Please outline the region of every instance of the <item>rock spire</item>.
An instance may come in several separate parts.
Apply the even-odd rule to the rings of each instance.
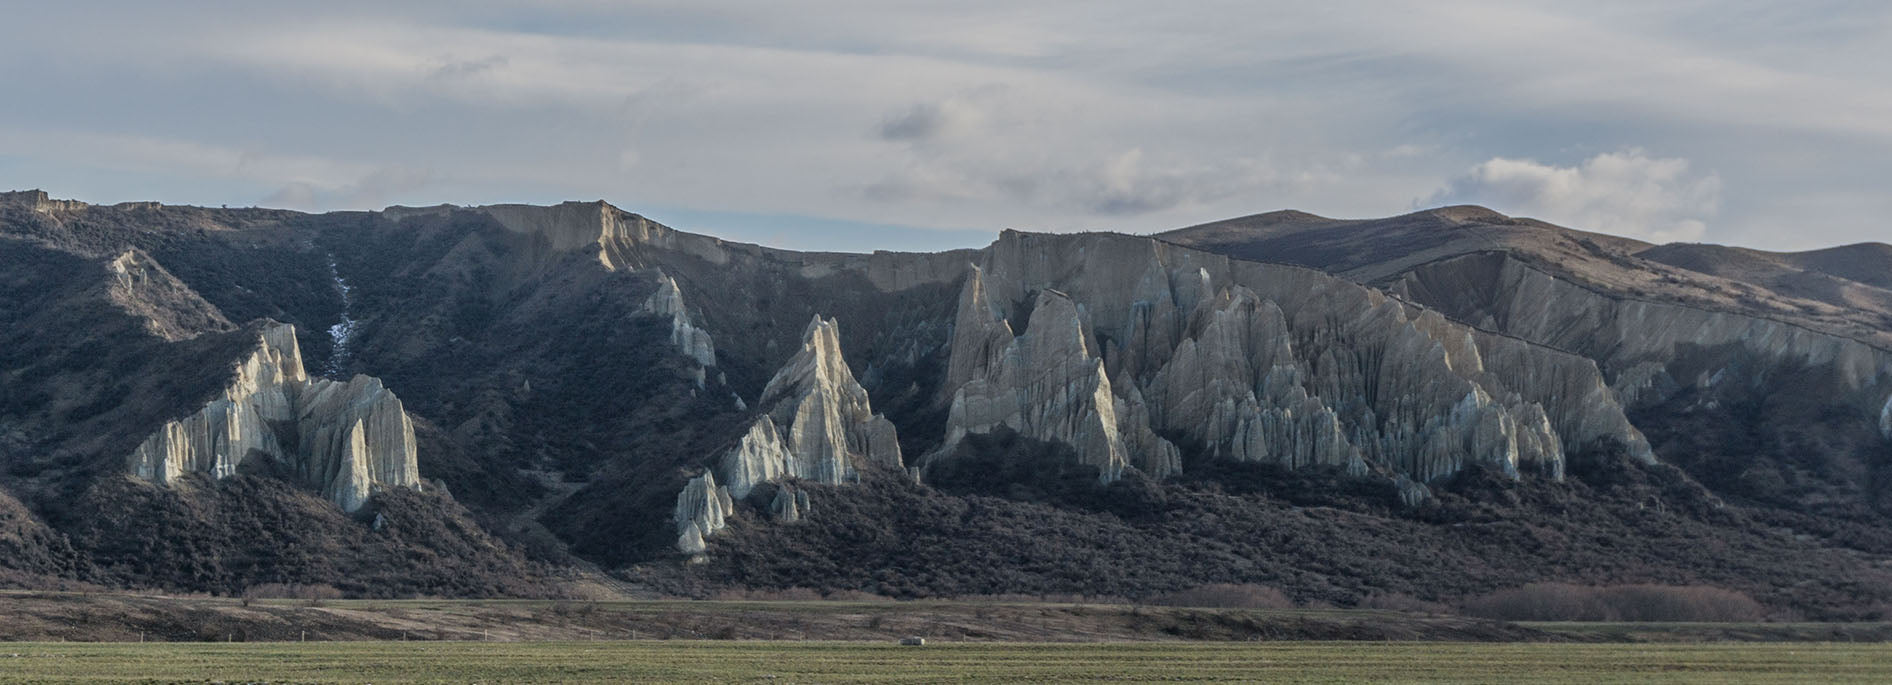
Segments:
[[[127,457],[127,467],[132,476],[162,485],[172,484],[187,473],[203,473],[217,479],[233,475],[245,461],[267,459],[346,511],[357,511],[378,489],[419,486],[413,427],[398,398],[375,378],[359,375],[345,382],[306,376],[292,325],[271,322],[259,331],[256,347],[236,365],[233,379],[215,399],[193,414],[164,424]]]

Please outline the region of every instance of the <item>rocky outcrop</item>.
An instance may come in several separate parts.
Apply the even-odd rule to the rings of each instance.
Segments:
[[[679,534],[677,548],[684,553],[694,555],[703,553],[706,549],[705,538],[726,527],[727,516],[733,511],[733,502],[728,489],[717,484],[713,474],[707,472],[688,481],[678,496],[673,515]]]
[[[1616,445],[1644,460],[1653,459],[1646,441],[1628,421],[1593,362],[1575,355],[1478,331],[1358,285],[1304,268],[1239,261],[1139,238],[1106,235],[1058,236],[1006,232],[969,274],[961,293],[943,400],[950,402],[947,447],[959,437],[1004,425],[1026,436],[1066,444],[1109,477],[1128,465],[1162,476],[1177,469],[1174,447],[1156,435],[1183,435],[1212,457],[1298,467],[1327,466],[1404,480],[1403,497],[1423,497],[1425,484],[1481,462],[1512,476],[1562,477],[1567,450]],[[1026,333],[1013,335],[1014,320],[1025,321]]]
[[[1892,440],[1892,396],[1888,396],[1880,413],[1880,426],[1882,434],[1887,440]]]
[[[591,202],[568,202],[552,206],[512,205],[490,205],[476,208],[492,217],[507,230],[535,238],[540,252],[533,257],[542,261],[561,253],[590,251],[607,270],[640,269],[653,265],[646,251],[661,251],[684,254],[718,266],[729,264],[730,256],[727,244],[718,238],[680,232],[619,209],[601,201]]]
[[[1245,288],[1224,291],[1198,305],[1185,337],[1166,361],[1148,355],[1141,363],[1160,366],[1149,383],[1157,408],[1153,414],[1159,427],[1191,435],[1206,446],[1211,456],[1246,461],[1265,461],[1292,467],[1315,465],[1341,466],[1357,473],[1365,470],[1358,449],[1352,445],[1334,412],[1303,387],[1303,373],[1295,360],[1287,323],[1278,306],[1261,300]]]
[[[1645,438],[1627,421],[1617,397],[1589,359],[1506,336],[1479,331],[1373,290],[1310,269],[1243,261],[1144,238],[1114,235],[1053,236],[1008,232],[981,252],[943,255],[837,255],[782,253],[678,233],[604,205],[571,203],[552,208],[483,208],[512,230],[535,235],[562,249],[597,249],[607,268],[773,268],[801,278],[830,278],[849,271],[886,290],[953,279],[950,258],[960,258],[961,287],[944,377],[936,396],[948,416],[943,446],[928,458],[946,454],[966,435],[1007,427],[1026,437],[1068,445],[1106,481],[1131,468],[1159,477],[1180,471],[1180,450],[1163,436],[1183,436],[1211,457],[1404,477],[1421,493],[1424,484],[1481,462],[1515,477],[1562,477],[1567,453],[1615,445],[1645,462],[1653,458]],[[860,448],[835,445],[868,440],[823,417],[860,414],[837,392],[807,402],[783,403],[772,388],[757,406],[764,412],[716,463],[717,475],[739,500],[760,483],[791,477],[843,483]],[[674,343],[690,352],[695,336],[674,281],[665,278],[647,308],[673,316]]]
[[[842,355],[836,321],[816,316],[804,330],[802,348],[769,380],[756,407],[762,411],[734,446],[715,459],[712,471],[723,475],[720,488],[711,472],[690,483],[678,497],[679,550],[693,554],[701,551],[695,543],[719,529],[732,501],[747,498],[758,485],[793,479],[829,484],[858,481],[860,470],[875,466],[898,469],[903,463],[895,427],[886,417],[872,412],[866,390],[857,382]],[[770,506],[771,513],[786,520],[798,520],[809,508],[806,494],[785,502],[780,500],[782,489]],[[711,487],[725,500],[720,509],[703,503]],[[691,537],[690,523],[695,525],[695,538]]]
[[[105,297],[120,309],[143,320],[147,332],[169,341],[185,340],[206,332],[228,331],[235,328],[216,307],[207,302],[142,250],[129,249],[103,263],[108,276],[105,287]]]
[[[866,390],[857,382],[842,355],[836,321],[816,316],[804,330],[802,348],[767,383],[757,406],[765,412],[735,449],[722,460],[729,475],[766,473],[830,484],[848,482],[858,479],[858,469],[871,464],[898,468],[903,463],[893,423],[872,411]],[[742,498],[758,480],[731,481],[732,494]],[[770,440],[763,425],[766,420],[780,438]]]
[[[1511,336],[1594,358],[1607,373],[1611,392],[1622,405],[1637,408],[1661,404],[1687,389],[1712,392],[1733,374],[1747,382],[1724,387],[1744,387],[1767,383],[1774,376],[1803,378],[1809,369],[1830,372],[1830,383],[1786,383],[1784,391],[1817,393],[1821,400],[1856,406],[1863,416],[1883,418],[1887,392],[1892,392],[1892,351],[1790,322],[1683,304],[1612,296],[1501,255],[1479,253],[1413,269],[1394,285],[1395,290],[1456,317]],[[1585,388],[1591,402],[1599,401]]]
[[[1116,480],[1133,459],[1119,420],[1119,406],[1130,416],[1133,437],[1142,450],[1139,466],[1163,475],[1179,467],[1176,447],[1150,433],[1147,408],[1140,394],[1116,397],[1101,359],[1091,351],[1090,337],[1076,305],[1068,295],[1052,289],[1040,290],[1034,303],[1030,323],[1024,334],[1016,336],[985,293],[982,269],[973,268],[964,286],[949,368],[949,383],[954,383],[943,454],[967,435],[1007,427],[1026,437],[1071,445],[1081,462],[1098,468],[1102,481]]]
[[[662,272],[657,271],[658,288],[644,303],[645,311],[658,316],[668,317],[671,322],[671,342],[684,354],[692,359],[701,367],[714,367],[716,363],[716,351],[710,334],[693,324],[676,281]],[[700,368],[696,382],[700,388],[704,381]]]
[[[0,191],[0,203],[17,204],[36,212],[46,214],[81,211],[89,207],[87,203],[75,200],[62,200],[52,199],[45,191],[36,189],[21,191]]]
[[[270,460],[276,472],[289,473],[346,511],[356,511],[378,490],[390,487],[419,487],[414,429],[398,398],[373,377],[359,376],[344,382],[306,376],[292,325],[271,323],[259,331],[256,348],[236,365],[233,378],[220,395],[194,414],[165,424],[128,455],[127,468],[136,478],[167,485],[190,473],[202,473],[218,479],[232,475],[249,459]]]
[[[772,500],[769,509],[771,516],[778,522],[788,523],[801,520],[803,512],[807,511],[810,506],[809,495],[804,491],[788,487],[783,487],[778,489],[775,496]]]

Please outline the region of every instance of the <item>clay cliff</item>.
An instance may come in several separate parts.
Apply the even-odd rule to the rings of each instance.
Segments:
[[[1641,406],[1663,402],[1684,388],[1708,388],[1728,378],[1724,371],[1743,360],[1773,368],[1804,366],[1831,370],[1836,385],[1819,390],[1848,398],[1863,412],[1874,412],[1892,395],[1892,352],[1795,322],[1652,299],[1618,297],[1557,278],[1517,260],[1479,254],[1421,267],[1405,274],[1392,290],[1493,330],[1594,357],[1610,373],[1614,389],[1626,405]],[[1719,357],[1720,365],[1683,372],[1694,360]],[[1479,282],[1476,291],[1458,287],[1465,279]],[[1741,372],[1754,375],[1759,369],[1746,368]]]
[[[726,587],[818,587],[910,597],[1015,592],[1107,592],[1133,597],[1211,582],[1277,583],[1295,597],[1347,606],[1388,591],[1438,602],[1530,582],[1716,582],[1824,617],[1892,601],[1881,566],[1892,550],[1882,483],[1892,444],[1892,381],[1876,311],[1875,247],[1773,257],[1690,246],[1663,248],[1458,206],[1364,223],[1287,212],[1227,222],[1185,236],[1002,233],[987,248],[931,254],[797,253],[688,234],[603,203],[410,208],[329,214],[70,203],[27,192],[0,198],[0,380],[0,488],[46,525],[29,557],[98,569],[109,582],[230,591],[285,576],[318,582],[410,577],[439,559],[475,559],[419,582],[349,591],[495,592],[523,549],[550,568],[605,569],[644,592],[702,596]]]
[[[817,316],[805,327],[801,349],[768,381],[756,406],[760,412],[735,444],[713,461],[709,470],[690,481],[679,494],[673,518],[679,532],[678,549],[691,555],[704,551],[703,538],[723,528],[736,500],[746,499],[760,485],[795,480],[831,485],[855,482],[864,468],[902,469],[903,463],[895,427],[885,416],[872,412],[867,391],[857,382],[842,354],[836,321]],[[778,489],[769,509],[779,520],[794,521],[807,511],[809,501],[786,487]],[[722,473],[720,486],[715,474]]]
[[[1006,426],[1028,437],[1068,444],[1108,482],[1130,465],[1160,479],[1181,469],[1177,447],[1156,434],[1183,436],[1211,457],[1298,467],[1320,465],[1423,483],[1453,475],[1473,463],[1488,464],[1515,478],[1527,474],[1562,479],[1567,451],[1615,446],[1646,462],[1654,459],[1648,445],[1615,401],[1594,364],[1570,354],[1475,330],[1372,290],[1301,268],[1245,262],[1123,235],[1053,236],[1008,232],[984,254],[984,264],[970,269],[961,293],[946,385],[951,391],[947,447],[966,434]],[[1024,333],[1014,336],[1009,318],[1028,320]]]
[[[399,400],[376,379],[362,375],[345,382],[306,376],[292,326],[278,323],[261,329],[254,350],[235,365],[233,377],[220,395],[189,416],[167,422],[143,441],[126,459],[127,470],[135,477],[162,485],[176,484],[187,474],[197,473],[220,479],[236,474],[248,461],[266,461],[270,470],[294,474],[297,480],[348,512],[360,509],[375,492],[394,487],[419,487],[414,429]]]
[[[704,386],[701,370],[716,366],[716,355],[713,339],[708,333],[695,325],[686,306],[680,289],[675,280],[658,272],[658,290],[647,299],[644,306],[649,313],[669,318],[671,323],[671,343],[699,366],[698,387]]]
[[[1883,497],[1875,472],[1892,433],[1885,417],[1892,394],[1892,298],[1884,275],[1892,245],[1861,244],[1800,253],[1780,253],[1701,244],[1652,245],[1502,215],[1479,207],[1430,210],[1392,219],[1347,222],[1279,212],[1162,233],[1162,239],[1232,255],[1305,264],[1385,289],[1388,294],[1489,332],[1584,356],[1598,364],[1613,396],[1677,461],[1726,494],[1819,507],[1846,502],[1869,505]]]

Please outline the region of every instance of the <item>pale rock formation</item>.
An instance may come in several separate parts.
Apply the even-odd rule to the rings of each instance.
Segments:
[[[1881,402],[1892,386],[1892,351],[1785,321],[1679,303],[1621,298],[1554,276],[1519,260],[1489,255],[1470,255],[1412,269],[1391,286],[1395,292],[1417,297],[1459,319],[1473,321],[1518,339],[1591,357],[1609,372],[1615,402],[1627,407],[1645,407],[1663,402],[1686,388],[1709,389],[1720,383],[1715,374],[1683,372],[1695,358],[1719,359],[1723,369],[1727,359],[1744,359],[1748,378],[1763,378],[1777,369],[1796,373],[1808,368],[1831,369],[1837,385],[1820,390],[1827,397],[1857,406],[1863,415],[1883,414]],[[1474,294],[1446,297],[1442,293],[1467,291],[1439,285],[1465,282],[1470,277],[1483,286]],[[1547,406],[1560,431],[1572,420]],[[1598,403],[1584,380],[1580,405]],[[1597,438],[1609,428],[1594,425],[1585,439]]]
[[[483,207],[510,230],[544,237],[543,244],[567,250],[595,250],[607,268],[748,269],[812,279],[854,274],[887,291],[963,281],[939,401],[949,409],[945,454],[959,437],[1004,425],[1028,437],[1067,444],[1109,478],[1130,467],[1160,476],[1179,468],[1175,447],[1156,433],[1180,432],[1223,458],[1267,461],[1293,467],[1325,465],[1414,481],[1420,494],[1425,483],[1480,462],[1517,476],[1561,477],[1567,452],[1616,447],[1644,461],[1653,459],[1646,440],[1624,417],[1621,401],[1581,345],[1557,343],[1573,332],[1616,325],[1601,318],[1536,312],[1523,304],[1498,312],[1420,307],[1313,269],[1243,261],[1146,238],[1103,234],[1064,236],[1006,232],[986,249],[932,255],[787,253],[676,232],[597,202],[549,208]],[[738,446],[718,459],[718,475],[736,489],[802,472],[828,477],[847,472],[832,455],[842,429],[812,418],[850,413],[826,408],[845,393],[787,405],[771,397],[758,404],[771,423],[751,426]],[[1670,392],[1677,383],[1659,368],[1635,376],[1612,374],[1611,380],[1649,396]],[[1558,335],[1525,335],[1530,318],[1557,317],[1541,328]],[[1605,368],[1626,369],[1653,356],[1606,363]],[[1457,321],[1471,321],[1509,336],[1474,329]],[[810,462],[804,448],[830,455]],[[1858,361],[1834,352],[1842,367]],[[1497,287],[1490,298],[1513,297]]]
[[[769,509],[771,515],[776,521],[785,523],[799,521],[810,506],[809,496],[805,491],[783,487],[778,489],[775,496],[772,500]]]
[[[686,554],[702,554],[706,548],[704,538],[724,528],[727,524],[726,519],[733,509],[733,502],[728,489],[717,485],[714,475],[707,472],[688,481],[680,493],[672,515],[679,533],[677,548]]]
[[[735,498],[746,498],[757,484],[779,481],[788,471],[790,462],[796,460],[780,436],[775,423],[767,413],[757,417],[735,447],[724,453],[720,461],[720,468]]]
[[[1173,444],[1157,435],[1149,427],[1153,425],[1148,405],[1139,389],[1133,384],[1128,384],[1124,396],[1114,397],[1114,413],[1118,417],[1120,430],[1131,465],[1153,478],[1160,479],[1182,471],[1180,450]]]
[[[319,378],[303,387],[296,401],[300,459],[295,462],[298,475],[308,484],[321,484],[324,496],[351,512],[365,503],[377,486],[419,484],[413,427],[400,402],[378,379],[359,374],[345,383]]]
[[[903,462],[894,427],[886,417],[872,412],[866,390],[857,382],[842,355],[836,321],[816,316],[804,330],[802,348],[767,383],[757,406],[766,411],[756,422],[768,421],[779,433],[779,450],[771,451],[760,424],[743,437],[746,444],[755,436],[758,449],[750,450],[741,444],[724,459],[733,472],[756,473],[773,470],[777,475],[830,484],[856,481],[859,467],[871,464],[898,468]],[[762,457],[767,466],[750,460],[751,456]],[[780,462],[770,461],[779,454]]]
[[[1262,301],[1246,288],[1235,288],[1201,301],[1191,319],[1187,336],[1162,364],[1149,384],[1158,409],[1153,413],[1160,427],[1189,434],[1206,445],[1211,455],[1243,461],[1265,461],[1287,466],[1332,465],[1363,472],[1365,466],[1332,410],[1303,388],[1303,374],[1294,358],[1289,328],[1278,305]]]
[[[767,382],[757,406],[761,411],[738,442],[713,463],[727,485],[719,489],[726,501],[747,498],[757,485],[795,479],[834,485],[858,481],[860,469],[875,466],[897,469],[904,465],[895,428],[885,416],[872,412],[867,391],[856,381],[841,352],[837,322],[816,315],[804,330],[802,348]],[[695,555],[693,540],[683,525],[696,522],[697,541],[721,528],[720,517],[698,516],[701,484],[694,480],[678,497],[679,549]],[[806,514],[808,502],[804,492],[785,505],[780,499],[783,488],[770,509],[780,517],[791,511],[793,521]],[[716,480],[707,472],[703,477],[712,487]],[[682,517],[686,510],[696,517],[687,521]],[[720,511],[725,515],[733,507],[725,504]]]
[[[702,367],[714,367],[716,363],[716,354],[712,338],[708,333],[692,323],[680,289],[674,279],[660,271],[657,275],[659,287],[644,303],[644,309],[654,315],[668,317],[672,325],[671,343]],[[697,381],[699,388],[703,385],[703,375],[699,369]]]
[[[653,265],[646,253],[654,250],[686,254],[718,266],[727,265],[731,259],[730,249],[750,246],[731,245],[717,238],[680,232],[619,209],[601,201],[591,202],[568,202],[549,207],[525,205],[490,205],[477,208],[511,231],[536,238],[540,253],[532,256],[535,262],[544,262],[561,253],[591,251],[606,270],[638,269]]]
[[[38,213],[49,214],[81,211],[89,207],[87,203],[75,200],[64,200],[52,199],[45,191],[36,189],[21,191],[0,191],[0,202],[18,203]]]
[[[1402,503],[1410,507],[1420,505],[1433,497],[1429,487],[1423,484],[1412,480],[1402,475],[1395,475],[1393,480],[1395,491]]]
[[[549,263],[562,253],[591,251],[606,271],[635,270],[651,266],[646,250],[677,250],[720,265],[729,261],[720,239],[677,232],[602,202],[569,202],[549,207],[522,205],[491,205],[478,208],[509,230],[532,238],[536,253],[528,259],[534,263]],[[643,303],[645,312],[671,319],[671,343],[699,365],[694,377],[699,388],[704,385],[708,368],[716,366],[716,351],[711,335],[694,323],[677,281],[668,274],[657,268],[658,289]]]
[[[1889,396],[1884,404],[1880,414],[1880,427],[1883,435],[1887,440],[1892,440],[1892,396]]]
[[[1567,450],[1618,445],[1634,457],[1653,459],[1645,439],[1630,423],[1594,363],[1576,355],[1473,329],[1374,290],[1304,268],[1248,262],[1124,235],[1053,236],[1007,232],[989,248],[962,287],[942,401],[951,401],[947,448],[961,435],[1004,425],[1030,437],[1066,443],[1105,471],[1129,464],[1161,476],[1177,468],[1171,459],[1140,459],[1123,453],[1150,452],[1157,431],[1182,434],[1218,458],[1276,463],[1288,467],[1329,466],[1409,481],[1401,496],[1424,499],[1427,483],[1481,462],[1512,476],[1562,477]],[[1010,323],[1032,296],[1027,334],[1015,335]]]
[[[931,283],[950,283],[959,277],[964,263],[975,254],[971,249],[936,253],[907,253],[879,252],[864,254],[780,251],[676,230],[600,202],[569,202],[554,206],[492,205],[474,208],[494,218],[503,228],[534,240],[528,259],[536,264],[548,263],[563,253],[591,253],[606,270],[643,269],[669,262],[670,257],[683,256],[718,269],[744,269],[786,267],[785,273],[811,280],[843,272],[859,274],[879,290],[891,292]],[[419,213],[453,211],[454,206],[435,208],[388,207],[383,214],[394,219]]]
[[[1066,294],[1050,289],[1039,290],[1027,332],[1016,337],[985,289],[982,269],[972,269],[963,288],[948,374],[952,394],[945,442],[937,454],[947,454],[964,436],[1007,427],[1025,437],[1071,445],[1081,463],[1097,467],[1104,482],[1116,480],[1135,458],[1137,466],[1161,477],[1181,468],[1178,449],[1150,431],[1149,409],[1140,393],[1116,397],[1102,360],[1091,350],[1090,336],[1076,303]],[[1126,433],[1118,408],[1129,420]]]
[[[103,263],[108,276],[105,287],[105,297],[114,305],[126,312],[143,320],[147,331],[168,341],[185,340],[206,332],[232,331],[234,326],[215,308],[167,271],[162,265],[141,250],[130,249]]]
[[[165,424],[127,456],[127,468],[135,477],[163,485],[172,483],[187,473],[205,473],[216,479],[233,475],[246,459],[270,459],[346,511],[356,511],[378,490],[393,487],[420,487],[413,427],[400,402],[378,379],[360,375],[347,382],[308,378],[302,364],[293,326],[273,323],[260,330],[256,348],[236,365],[233,378],[221,394],[194,414]]]

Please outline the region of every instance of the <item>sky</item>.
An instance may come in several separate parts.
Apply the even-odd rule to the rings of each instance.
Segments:
[[[985,245],[999,230],[1151,232],[1289,208],[1340,218],[1383,217],[1446,204],[1481,204],[1505,213],[1658,242],[1713,242],[1787,251],[1892,237],[1892,2],[1862,1],[1469,2],[1464,0],[1279,2],[1007,1],[609,2],[603,0],[350,2],[67,2],[8,3],[0,47],[0,189],[44,188],[54,196],[103,203],[137,200],[323,211],[412,205],[603,200],[681,229],[799,250],[928,250]]]

